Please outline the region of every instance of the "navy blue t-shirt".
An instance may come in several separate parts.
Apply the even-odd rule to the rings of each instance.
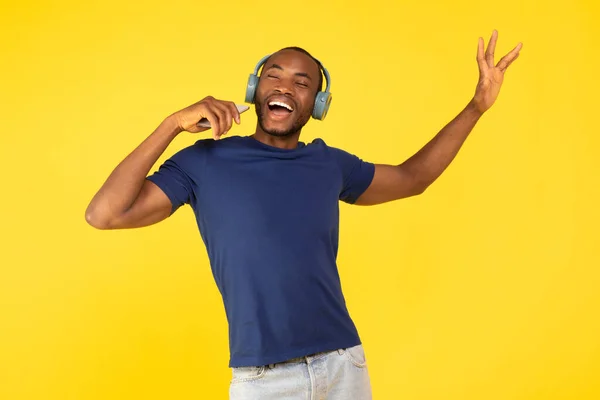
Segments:
[[[172,156],[147,178],[163,190],[172,203],[172,213],[185,204],[190,204],[195,214],[200,233],[207,250],[214,278],[223,299],[229,327],[230,367],[266,365],[319,352],[354,346],[362,342],[346,307],[336,263],[339,227],[339,200],[352,204],[370,186],[374,173],[374,165],[340,149],[327,146],[323,140],[317,139],[308,144],[300,142],[296,149],[282,149],[264,144],[251,137],[233,136],[216,141],[212,139],[200,140]]]

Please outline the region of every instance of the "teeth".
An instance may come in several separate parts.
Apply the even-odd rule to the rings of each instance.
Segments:
[[[293,111],[293,108],[289,105],[285,103],[277,101],[273,101],[269,103],[270,106],[274,106],[275,105],[279,106],[284,107],[290,111]]]

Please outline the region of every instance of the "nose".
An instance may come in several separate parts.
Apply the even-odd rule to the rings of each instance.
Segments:
[[[277,84],[275,87],[275,91],[285,95],[293,95],[293,85],[285,79],[281,79]]]

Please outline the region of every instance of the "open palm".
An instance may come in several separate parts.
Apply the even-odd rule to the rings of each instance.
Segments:
[[[522,47],[522,43],[520,43],[510,52],[501,59],[496,66],[494,63],[494,53],[498,36],[498,32],[494,30],[487,48],[484,55],[484,42],[483,38],[479,38],[477,58],[479,69],[479,80],[476,89],[475,95],[473,100],[478,109],[482,113],[486,111],[493,105],[497,98],[501,88],[506,70],[511,64],[517,58]]]

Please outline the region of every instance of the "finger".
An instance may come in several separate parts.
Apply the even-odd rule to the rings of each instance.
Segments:
[[[216,102],[211,105],[211,110],[216,117],[216,122],[214,126],[211,120],[211,125],[213,128],[213,137],[217,140],[222,134],[224,130],[225,126],[225,121],[226,117],[225,112],[218,107]]]
[[[210,129],[212,129],[212,136],[216,139],[220,129],[219,112],[214,106],[215,100],[212,98],[206,98],[203,103],[199,111],[201,116],[209,121]]]
[[[233,117],[229,108],[224,102],[218,101],[220,102],[215,103],[215,105],[223,114],[223,119],[220,121],[222,130],[220,134],[220,136],[226,134],[231,128],[233,121]]]
[[[498,68],[503,72],[507,69],[510,64],[518,57],[520,53],[519,53],[522,47],[522,43],[519,43],[515,48],[501,59],[497,65]]]
[[[483,74],[486,69],[487,69],[487,65],[484,56],[484,39],[480,37],[478,41],[478,47],[477,60],[480,74]]]
[[[233,118],[238,125],[240,124],[240,114],[235,103],[233,102],[228,102],[227,104],[228,106],[231,110]]]
[[[519,57],[520,53],[518,53],[504,66],[505,67],[500,69],[502,70],[500,71],[505,72],[512,63]]]
[[[191,133],[198,133],[203,132],[210,129],[210,128],[205,127],[201,127],[196,125],[191,127],[187,130],[187,131]]]
[[[209,121],[210,125],[210,128],[201,128],[205,130],[212,129],[213,131],[213,138],[217,137],[216,136],[214,132],[216,131],[214,130],[218,130],[219,122],[217,114],[215,114],[210,108],[206,108],[208,109],[203,113],[205,118]]]
[[[199,124],[208,118],[203,116],[206,115],[207,108],[201,105],[201,106],[189,111],[193,114],[191,114],[190,118],[195,119],[195,123],[194,123],[185,129],[191,133],[196,133],[203,132],[212,128],[208,127],[202,126]]]
[[[495,51],[498,34],[498,33],[495,29],[492,34],[491,38],[486,51],[486,61],[489,68],[493,68],[495,64],[494,61],[494,53]]]
[[[225,129],[226,125],[226,116],[223,110],[220,105],[221,101],[217,99],[212,98],[209,106],[211,110],[217,118],[217,124],[213,128],[213,135],[217,140],[222,134]]]

